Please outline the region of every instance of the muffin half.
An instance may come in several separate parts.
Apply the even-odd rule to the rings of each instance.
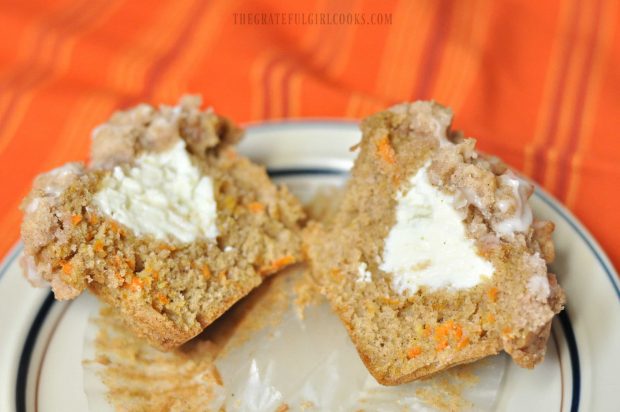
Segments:
[[[22,239],[25,245],[24,274],[36,286],[50,283],[57,299],[73,299],[87,288],[120,311],[131,328],[157,346],[171,348],[180,345],[199,333],[232,305],[261,283],[264,278],[300,259],[300,223],[304,217],[300,204],[286,189],[273,184],[262,167],[237,154],[233,146],[241,136],[241,131],[228,121],[210,111],[200,111],[200,98],[186,96],[177,107],[140,105],[128,111],[119,112],[93,132],[91,165],[72,163],[37,177],[32,190],[23,203]]]
[[[561,310],[565,296],[545,264],[555,257],[551,236],[553,223],[534,219],[527,201],[533,190],[532,186],[515,175],[498,159],[482,155],[475,150],[475,141],[450,131],[452,111],[433,102],[417,102],[396,106],[365,119],[362,124],[363,137],[359,145],[360,151],[339,208],[327,224],[312,223],[306,230],[305,246],[315,276],[335,311],[339,314],[368,369],[381,384],[394,385],[420,378],[454,365],[470,362],[505,349],[520,366],[532,367],[543,359],[553,316]]]

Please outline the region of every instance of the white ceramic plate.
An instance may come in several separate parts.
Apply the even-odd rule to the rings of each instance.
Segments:
[[[537,216],[556,222],[555,239],[558,254],[553,269],[567,293],[567,306],[555,322],[545,362],[532,371],[521,369],[511,363],[507,370],[497,397],[496,411],[620,411],[620,380],[617,375],[620,369],[620,286],[616,272],[596,241],[573,216],[548,194],[537,188],[531,202]],[[34,289],[22,278],[18,260],[22,248],[19,243],[4,260],[0,269],[0,411],[87,411],[89,406],[83,388],[82,349],[88,316],[96,302],[92,296],[85,295],[71,302],[55,302],[47,289]],[[355,156],[348,149],[360,139],[357,124],[347,122],[317,121],[257,124],[248,127],[248,135],[239,147],[241,152],[266,165],[274,178],[289,185],[292,190],[310,185],[339,184],[345,178]]]

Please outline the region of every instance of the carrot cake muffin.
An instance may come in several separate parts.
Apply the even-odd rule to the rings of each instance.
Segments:
[[[498,159],[480,154],[475,149],[475,141],[450,130],[452,115],[450,110],[435,103],[419,101],[394,107],[365,119],[362,124],[363,137],[358,146],[360,151],[340,207],[329,224],[311,223],[306,230],[305,247],[315,276],[335,311],[339,314],[369,371],[381,384],[394,385],[410,381],[458,364],[470,362],[504,350],[521,366],[531,368],[543,359],[553,316],[562,309],[565,295],[546,266],[555,256],[551,239],[554,223],[534,219],[528,201],[534,187],[513,173]]]
[[[50,283],[57,300],[73,299],[86,288],[119,310],[130,327],[139,335],[161,348],[173,348],[192,338],[270,275],[300,259],[300,223],[304,217],[300,204],[284,187],[277,187],[269,179],[264,169],[236,153],[233,145],[241,138],[241,131],[228,121],[209,110],[200,112],[200,98],[185,96],[177,107],[162,106],[158,109],[142,104],[127,111],[115,113],[109,121],[94,130],[90,165],[71,163],[36,178],[32,191],[23,202],[22,238],[25,245],[23,263],[25,276],[36,286]]]

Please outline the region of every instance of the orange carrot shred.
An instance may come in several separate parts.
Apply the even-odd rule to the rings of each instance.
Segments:
[[[440,341],[442,341],[446,339],[449,331],[448,327],[445,325],[440,325],[442,326],[438,326],[435,330],[435,340]]]
[[[292,255],[288,255],[283,257],[279,258],[274,261],[269,265],[261,268],[258,272],[262,275],[265,275],[273,273],[284,267],[294,263],[295,259]],[[336,275],[336,272],[331,274]]]
[[[427,337],[431,335],[432,331],[430,326],[426,325],[425,324],[423,331],[423,335]]]
[[[135,259],[133,258],[127,258],[125,261],[126,263],[132,271],[135,270]]]
[[[212,274],[208,266],[206,265],[204,265],[201,270],[203,275],[207,280],[211,278]]]
[[[295,258],[291,255],[287,255],[274,261],[273,266],[278,269],[291,264],[295,262]]]
[[[71,220],[73,225],[75,225],[79,224],[82,220],[82,217],[83,216],[75,214],[77,215],[72,215]]]
[[[465,336],[459,341],[457,345],[457,349],[460,349],[458,350],[465,348],[470,342],[469,343],[469,338]]]
[[[169,297],[165,295],[162,293],[158,293],[157,297],[159,301],[162,305],[164,305],[170,302]]]
[[[67,274],[71,274],[72,270],[73,270],[72,266],[70,262],[64,262],[61,264],[63,273]]]
[[[93,247],[95,251],[102,251],[104,246],[102,241],[98,239],[99,240],[96,240]]]
[[[337,268],[331,268],[329,272],[330,276],[335,280],[339,280],[340,279],[342,274],[340,270]]]
[[[376,145],[377,150],[378,154],[386,163],[393,164],[396,162],[396,158],[394,150],[390,143],[388,136],[386,135],[379,139]]]
[[[138,277],[134,277],[131,282],[131,286],[130,286],[132,291],[136,291],[142,288],[143,286],[143,281]]]
[[[490,313],[487,315],[487,319],[486,319],[488,323],[494,323],[496,319],[494,315]]]
[[[443,340],[445,341],[438,342],[436,346],[436,350],[438,351],[442,351],[448,347],[448,343],[447,340]]]
[[[124,236],[125,234],[125,232],[123,228],[119,226],[119,224],[114,221],[110,221],[109,226],[110,224],[110,230],[115,233],[121,235],[119,236]]]
[[[411,348],[410,348],[407,353],[407,357],[408,359],[412,359],[416,357],[422,353],[422,350],[420,346],[415,346]]]
[[[497,296],[498,292],[497,288],[493,287],[487,291],[487,294],[489,298],[492,302],[496,302],[497,300]]]
[[[460,324],[457,324],[455,328],[455,335],[457,339],[460,339],[462,337],[463,333],[462,328]]]
[[[265,210],[265,206],[261,203],[256,201],[254,202],[252,202],[247,205],[249,210],[253,213],[261,213]]]

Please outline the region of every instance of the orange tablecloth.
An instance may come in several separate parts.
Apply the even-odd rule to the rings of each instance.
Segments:
[[[587,225],[609,254],[617,267],[620,262],[620,218],[617,204],[620,199],[620,140],[617,136],[620,116],[620,7],[616,0],[522,2],[483,0],[459,1],[278,0],[228,1],[31,0],[0,3],[0,256],[17,241],[21,214],[17,207],[35,175],[70,160],[87,158],[90,130],[116,109],[142,101],[174,103],[186,91],[202,93],[206,103],[239,122],[295,117],[331,117],[356,119],[397,102],[429,97],[453,107],[456,127],[477,138],[482,149],[497,154],[534,179],[566,204]]]

